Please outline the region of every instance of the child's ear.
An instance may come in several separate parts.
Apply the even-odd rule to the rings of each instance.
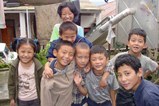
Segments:
[[[129,42],[128,40],[127,45],[129,48]]]
[[[145,42],[144,47],[144,48],[148,48],[148,46]]]
[[[57,56],[57,52],[58,52],[55,48],[53,51],[53,55],[56,57]]]
[[[107,65],[109,61],[109,57],[106,57],[106,65]]]
[[[140,77],[142,77],[143,73],[142,67],[141,69],[140,67],[138,73],[137,71],[137,76]]]

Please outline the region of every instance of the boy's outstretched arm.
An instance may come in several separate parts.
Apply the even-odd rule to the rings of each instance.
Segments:
[[[102,89],[103,88],[107,86],[107,80],[109,76],[113,69],[112,65],[110,64],[112,63],[108,63],[105,69],[105,71],[99,83],[99,85]]]
[[[47,78],[52,78],[53,76],[53,72],[51,68],[50,67],[50,63],[48,61],[45,65],[43,73],[43,76]]]
[[[108,77],[110,74],[110,72],[106,71],[105,71],[99,83],[99,85],[102,89],[103,88],[107,86],[107,81]]]
[[[112,106],[116,106],[116,90],[111,89],[110,91],[110,95],[112,103]]]
[[[82,86],[81,81],[82,83],[82,79],[83,80],[81,75],[79,73],[75,73],[74,76],[74,81],[77,87],[81,93],[82,95],[86,96],[87,95],[87,91],[86,87]]]
[[[145,79],[152,74],[159,70],[159,64],[156,69],[157,70],[152,71],[148,70],[144,73],[144,77]]]
[[[13,98],[12,100],[11,98],[10,102],[10,106],[16,106],[16,104]]]
[[[144,77],[145,79],[153,73],[154,72],[148,71],[147,70],[144,74]]]

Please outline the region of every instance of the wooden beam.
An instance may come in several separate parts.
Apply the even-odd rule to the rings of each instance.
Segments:
[[[66,0],[17,0],[18,2],[24,4],[37,5],[45,5],[59,3],[64,1],[68,1]]]

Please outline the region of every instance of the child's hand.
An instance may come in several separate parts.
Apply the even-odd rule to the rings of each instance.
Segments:
[[[90,71],[90,66],[91,68],[90,64],[91,63],[87,64],[88,65],[84,68],[84,72],[87,73]]]
[[[10,106],[16,106],[16,104],[14,100],[15,99],[11,99],[10,104]]]
[[[101,88],[105,88],[107,85],[107,81],[103,78],[102,77],[99,83],[99,87]]]
[[[74,81],[77,86],[79,86],[80,85],[82,81],[82,77],[81,77],[80,73],[76,72],[74,74]]]
[[[49,67],[45,67],[43,74],[44,77],[47,78],[52,78],[53,76],[53,72],[51,68]]]

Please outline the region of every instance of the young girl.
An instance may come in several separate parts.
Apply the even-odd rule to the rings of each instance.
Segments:
[[[18,58],[14,61],[12,62],[9,73],[8,85],[10,101],[10,106],[16,106],[14,105],[18,104],[18,106],[40,106],[40,93],[39,95],[40,89],[40,83],[42,75],[43,69],[43,67],[39,61],[35,58],[34,59],[34,55],[36,51],[36,45],[32,39],[23,38],[19,40],[17,44],[17,48]]]

